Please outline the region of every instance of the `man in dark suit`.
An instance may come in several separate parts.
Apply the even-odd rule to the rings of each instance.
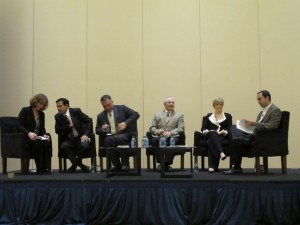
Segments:
[[[89,149],[90,141],[90,136],[92,132],[92,127],[90,118],[82,112],[80,108],[69,108],[69,101],[65,98],[59,98],[56,102],[58,112],[55,116],[55,132],[61,136],[62,141],[59,147],[61,151],[63,151],[72,164],[72,166],[67,171],[72,173],[76,171],[77,166],[79,166],[83,172],[89,172],[90,168],[82,163],[82,159],[83,153]]]
[[[103,136],[104,140],[104,147],[116,147],[119,145],[125,145],[129,143],[132,137],[137,131],[136,123],[139,117],[139,113],[135,111],[124,105],[114,105],[113,101],[109,95],[103,95],[100,99],[101,104],[104,110],[97,116],[96,134]],[[115,152],[110,155],[112,162],[114,166],[111,170],[115,171],[121,170],[125,171],[129,171],[129,157],[124,154],[120,155]],[[119,158],[121,155],[121,163]]]
[[[242,161],[242,156],[241,151],[247,151],[244,146],[249,146],[254,141],[255,137],[255,132],[262,130],[269,130],[276,129],[279,125],[281,118],[281,110],[275,105],[271,103],[271,96],[268,90],[263,90],[257,93],[257,100],[259,104],[262,107],[262,111],[258,115],[256,121],[246,121],[246,126],[252,127],[254,128],[253,133],[249,134],[245,133],[240,130],[235,126],[232,126],[231,129],[232,141],[231,139],[232,149],[231,158],[233,166],[231,170],[222,172],[227,175],[242,173],[241,163]]]

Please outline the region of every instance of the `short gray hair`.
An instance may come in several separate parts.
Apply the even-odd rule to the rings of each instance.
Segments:
[[[213,100],[213,106],[217,105],[215,104],[220,104],[224,105],[224,100],[221,98],[219,97]]]

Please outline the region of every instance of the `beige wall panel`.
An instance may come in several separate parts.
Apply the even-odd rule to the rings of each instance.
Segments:
[[[246,119],[255,119],[259,108],[256,102],[256,92],[260,89],[259,76],[259,52],[258,29],[258,10],[256,1],[248,0],[244,1],[236,0],[225,1],[221,0],[202,0],[200,4],[201,52],[201,74],[202,116],[213,111],[212,102],[214,98],[223,97],[225,102],[224,111],[232,114],[234,125],[237,119],[245,118]],[[228,161],[221,162],[220,166],[225,168],[228,167]],[[251,167],[253,166],[253,162],[251,162]]]
[[[33,17],[33,6],[32,1],[8,0],[2,0],[0,3],[0,25],[1,29],[0,34],[0,77],[1,75],[0,89],[1,103],[0,116],[17,116],[22,106],[29,104],[29,99],[32,93],[32,65],[33,27],[32,23]]]
[[[57,111],[55,101],[60,97],[65,97],[69,99],[71,107],[80,107],[83,111],[87,113],[87,95],[86,91],[87,87],[86,64],[86,8],[86,1],[72,0],[44,0],[34,2],[34,66],[33,89],[34,93],[39,92],[45,93],[49,99],[49,106],[46,112],[46,129],[51,132],[53,143],[53,157],[52,162],[54,168],[58,168],[57,147],[57,136],[54,129],[55,122],[54,117]]]
[[[143,6],[143,54],[144,88],[144,128],[146,132],[149,129],[154,113],[164,109],[163,102],[164,98],[170,96],[174,97],[176,106],[175,110],[184,114],[186,133],[186,141],[189,146],[193,146],[193,131],[200,128],[199,113],[201,109],[200,82],[200,48],[199,25],[199,1],[168,0],[164,1],[158,0],[145,0]]]
[[[127,0],[129,1],[116,0],[92,1],[88,3],[88,91],[88,109],[94,119],[96,126],[96,117],[103,109],[100,103],[100,97],[104,94],[110,94],[113,99],[115,104],[124,104],[133,109],[139,112],[141,117],[138,121],[139,139],[141,139],[143,134],[143,100],[142,65],[142,1],[136,0]]]
[[[279,106],[283,110],[291,111],[289,134],[289,146],[290,154],[288,157],[288,167],[299,168],[299,155],[298,146],[300,145],[299,134],[299,128],[300,120],[298,114],[300,109],[299,104],[299,83],[300,65],[299,61],[300,57],[300,34],[299,17],[300,1],[296,0],[268,0],[266,1],[260,1],[259,7],[260,11],[259,23],[260,27],[261,53],[261,73],[262,87],[270,90],[272,95],[272,99],[275,104]],[[270,159],[270,167],[278,167],[280,162],[278,158]]]
[[[0,84],[0,93],[1,99],[0,116],[17,116],[23,106],[29,105],[29,99],[32,93],[32,51],[33,27],[32,23],[33,17],[33,5],[32,1],[10,0],[0,0],[0,25],[1,29],[0,34],[0,75],[1,79]],[[20,169],[20,160],[14,159],[8,159],[8,171],[18,169]],[[2,171],[2,159],[0,162],[0,171]]]

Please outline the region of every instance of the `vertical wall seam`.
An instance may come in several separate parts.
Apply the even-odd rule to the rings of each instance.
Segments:
[[[88,3],[89,1],[87,0],[86,3],[86,110],[88,114],[88,77],[89,79],[88,72]]]
[[[198,21],[199,19],[199,72],[200,82],[199,80],[200,84],[199,86],[200,88],[200,95],[201,108],[200,110],[202,116],[203,114],[203,110],[202,112],[203,106],[203,102],[202,98],[203,94],[202,85],[202,67],[201,62],[202,64],[201,51],[202,44],[201,41],[201,14],[200,16],[201,12],[201,0],[199,0],[199,9],[198,7],[199,13],[198,11],[199,16]]]
[[[34,11],[35,7],[34,0],[32,2],[32,8],[33,6],[32,11],[33,11],[32,22],[33,29],[32,30],[32,88],[31,86],[32,90],[32,97],[34,93],[34,73],[35,73],[34,69],[34,65],[35,53],[34,55],[35,51],[35,23],[34,24],[35,9]]]
[[[257,0],[257,9],[258,15],[257,13],[258,27],[258,65],[259,69],[258,73],[259,77],[259,85],[260,87],[259,86],[260,91],[262,89],[261,72],[261,51],[260,34],[260,15],[259,0]]]
[[[143,96],[142,100],[143,110],[143,114],[141,115],[145,115],[145,90],[144,67],[144,41],[143,43],[144,37],[143,39],[144,35],[143,36],[144,32],[144,28],[143,30],[144,26],[143,27],[144,23],[143,17],[144,13],[144,10],[143,12],[144,7],[143,6],[144,0],[142,0],[142,12],[141,10],[142,14],[142,41],[141,45],[142,49],[141,48],[142,60],[142,90]],[[144,128],[145,124],[145,116],[143,116],[143,135],[145,132]]]

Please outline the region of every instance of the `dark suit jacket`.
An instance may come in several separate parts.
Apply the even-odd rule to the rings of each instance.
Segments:
[[[79,137],[85,135],[89,137],[90,137],[92,133],[92,126],[90,118],[85,114],[82,112],[80,108],[69,108],[70,115],[72,119],[73,125],[79,134]],[[63,140],[64,140],[69,138],[69,134],[71,130],[67,121],[63,114],[57,113],[55,116],[55,131],[59,136],[60,134]]]
[[[138,112],[135,111],[124,105],[114,105],[113,107],[115,123],[116,127],[120,122],[125,122],[127,125],[126,129],[125,129],[119,133],[121,133],[125,135],[129,138],[135,133],[137,132],[136,122],[140,116]],[[104,109],[97,117],[96,134],[101,135],[105,135],[105,133],[103,133],[101,128],[103,124],[110,124],[107,115],[107,113]]]
[[[212,114],[213,113],[208,113],[206,117],[204,117],[204,119],[201,130],[203,130],[202,131],[206,129],[211,130],[217,130],[218,128],[218,126],[210,121],[209,118]],[[232,118],[231,114],[227,113],[224,113],[226,118],[226,119],[219,124],[221,126],[220,130],[224,130],[229,131],[229,129],[232,125]]]
[[[26,138],[28,138],[28,133],[30,132],[34,132],[34,130],[36,126],[36,122],[34,117],[33,110],[31,106],[27,106],[29,107],[23,107],[20,112],[18,117],[19,119],[20,125],[16,128],[20,131],[23,132]],[[45,116],[44,112],[40,111],[38,111],[39,115],[39,130],[38,135],[42,136],[46,133],[45,126]]]

